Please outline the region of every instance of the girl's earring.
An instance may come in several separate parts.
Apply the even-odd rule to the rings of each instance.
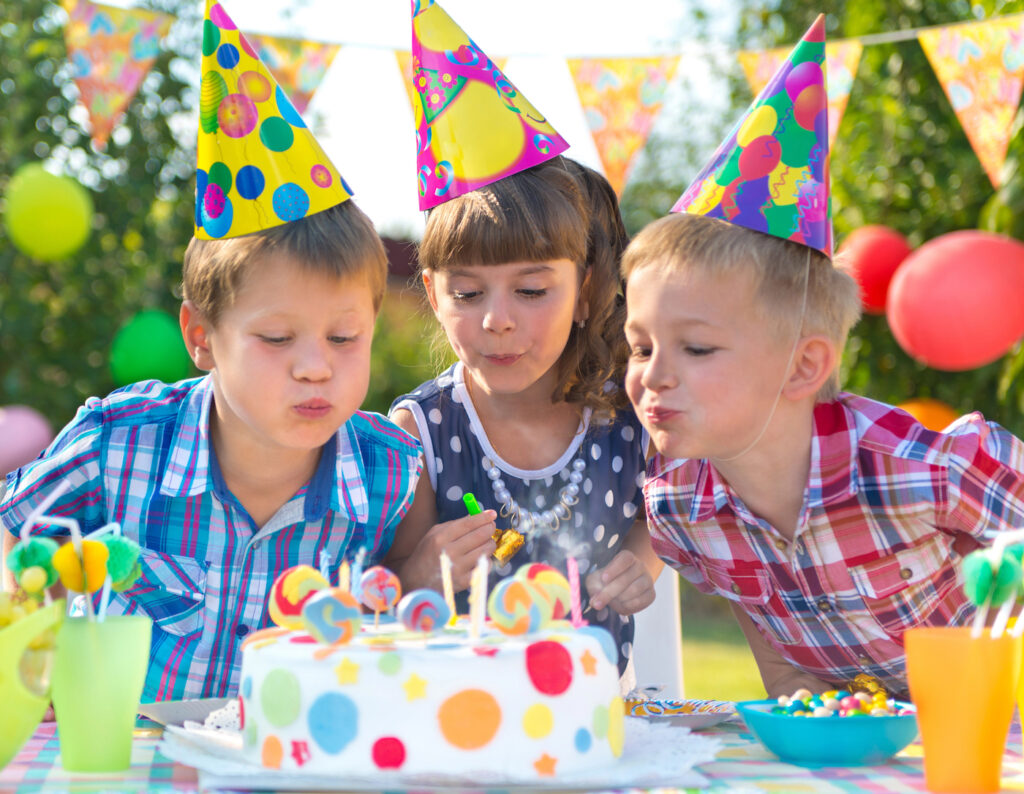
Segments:
[[[585,328],[586,324],[586,320],[585,318],[580,320],[577,323],[577,327],[581,330]]]

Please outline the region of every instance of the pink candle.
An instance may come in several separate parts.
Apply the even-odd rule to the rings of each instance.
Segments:
[[[570,590],[571,612],[571,622],[572,626],[577,628],[585,624],[582,617],[579,576],[578,564],[573,556],[567,559],[567,570]]]

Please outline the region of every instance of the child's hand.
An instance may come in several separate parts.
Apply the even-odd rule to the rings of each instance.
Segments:
[[[488,557],[495,551],[496,545],[491,536],[496,529],[495,522],[497,515],[494,510],[485,510],[478,514],[467,516],[433,526],[421,540],[402,571],[402,579],[420,586],[428,586],[440,591],[442,587],[440,569],[440,553],[445,550],[452,562],[452,579],[455,592],[468,588],[473,569],[481,555]]]
[[[621,615],[629,615],[640,611],[650,605],[655,599],[654,581],[641,561],[632,551],[624,550],[619,552],[605,568],[596,570],[587,575],[586,580],[587,589],[590,594],[590,606],[597,611],[608,606]]]

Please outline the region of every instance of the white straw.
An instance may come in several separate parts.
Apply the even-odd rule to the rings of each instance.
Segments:
[[[65,493],[69,490],[70,486],[66,480],[62,480],[28,515],[22,525],[20,536],[20,540],[24,541],[29,538],[31,527],[37,523],[61,523],[53,520],[43,522],[39,521],[47,509],[48,509]]]

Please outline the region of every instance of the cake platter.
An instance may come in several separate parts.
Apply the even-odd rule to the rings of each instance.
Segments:
[[[652,721],[696,729],[707,728],[720,723],[736,715],[735,704],[729,701],[688,699],[681,700],[673,699],[626,700],[626,715]]]

